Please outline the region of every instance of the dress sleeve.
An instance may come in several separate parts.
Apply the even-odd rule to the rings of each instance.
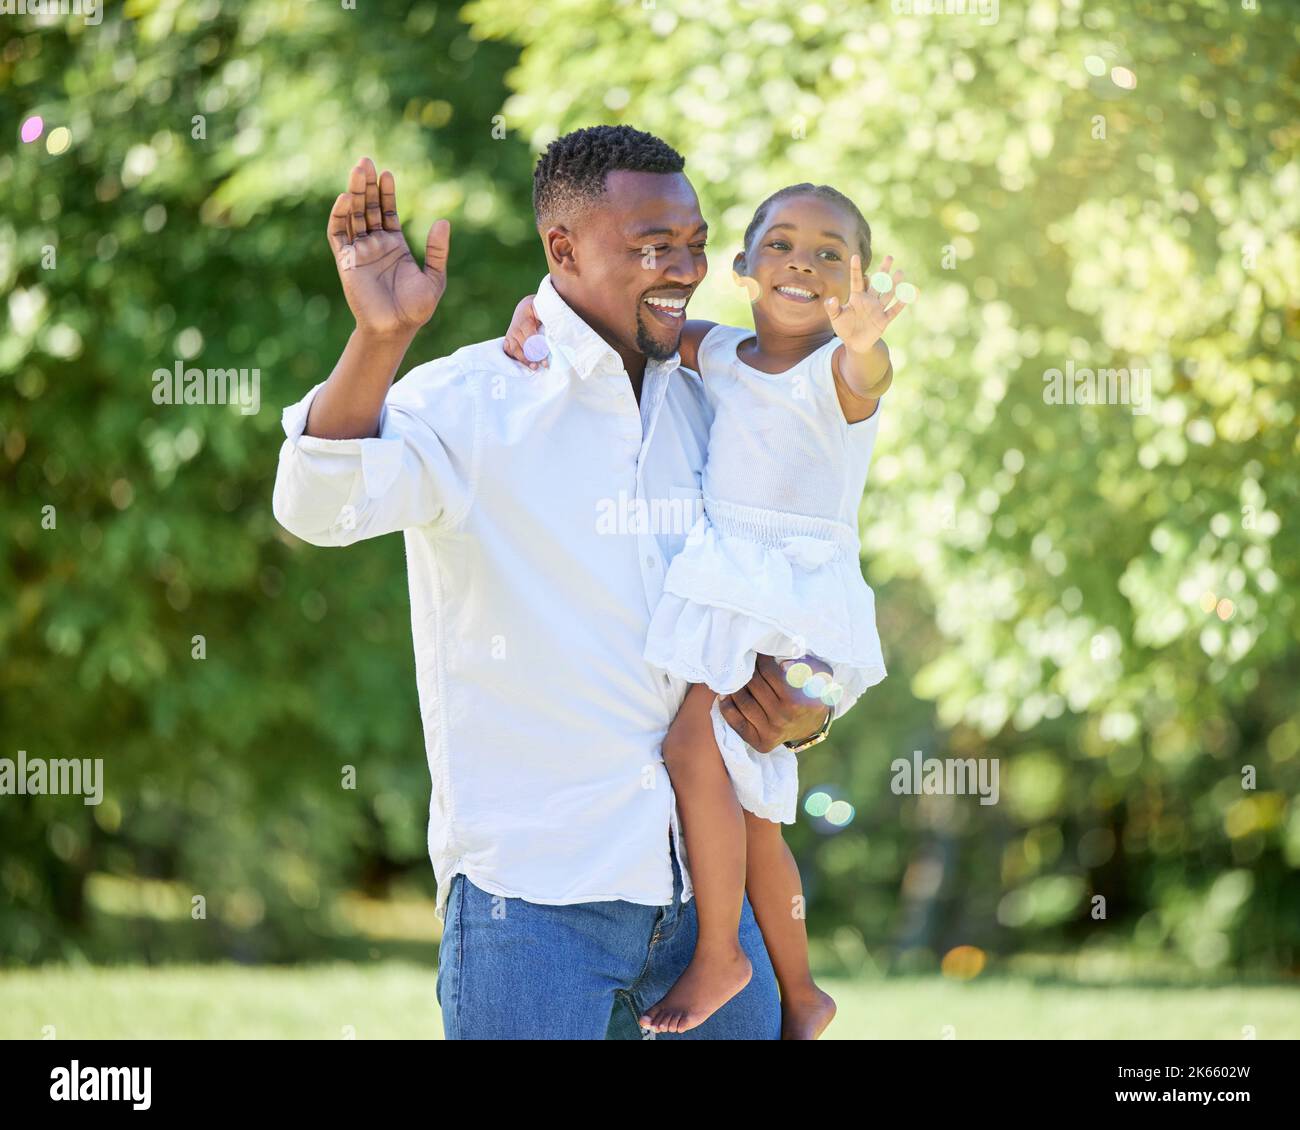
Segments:
[[[697,370],[705,381],[707,388],[708,376],[706,368],[717,372],[720,365],[728,363],[730,353],[739,339],[737,334],[747,334],[743,330],[722,324],[717,324],[711,328],[701,341],[697,351]]]

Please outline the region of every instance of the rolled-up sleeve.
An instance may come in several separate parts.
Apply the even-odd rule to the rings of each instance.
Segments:
[[[284,409],[281,419],[286,438],[281,447],[273,495],[273,513],[283,528],[315,546],[338,546],[417,526],[452,528],[464,517],[472,497],[473,409],[471,393],[444,361],[417,368],[391,388],[382,410],[378,437],[357,439],[326,439],[303,434],[310,407],[324,382],[312,388],[302,400]]]

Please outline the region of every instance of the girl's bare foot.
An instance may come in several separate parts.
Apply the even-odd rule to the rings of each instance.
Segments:
[[[710,951],[698,946],[691,961],[679,979],[662,999],[648,1009],[640,1019],[640,1027],[658,1032],[673,1033],[684,1032],[699,1025],[747,985],[752,975],[752,966],[737,940],[733,945],[724,949]]]
[[[836,1004],[827,993],[814,986],[808,991],[782,1000],[782,1040],[814,1040],[819,1038],[836,1014]]]

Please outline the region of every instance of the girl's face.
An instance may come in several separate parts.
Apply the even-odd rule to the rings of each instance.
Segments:
[[[739,274],[753,279],[757,285],[747,283],[756,314],[783,331],[797,333],[827,329],[830,323],[823,302],[833,295],[845,304],[850,294],[850,257],[861,251],[854,217],[840,206],[816,196],[804,195],[782,199],[770,208],[748,251],[736,257],[735,268]]]

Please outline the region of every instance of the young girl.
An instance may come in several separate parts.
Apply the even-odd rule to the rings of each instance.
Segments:
[[[678,1033],[699,1025],[747,984],[752,971],[737,938],[744,891],[748,893],[781,989],[783,1038],[816,1039],[831,1020],[836,1006],[810,976],[798,869],[781,833],[781,823],[794,823],[798,791],[796,754],[784,746],[765,754],[749,748],[722,718],[718,696],[731,696],[743,708],[758,654],[780,659],[788,680],[839,714],[886,674],[875,624],[873,593],[861,575],[857,518],[878,425],[878,401],[893,377],[882,333],[916,293],[888,258],[866,288],[863,271],[871,258],[870,229],[853,202],[834,189],[805,183],[781,189],[758,207],[733,266],[752,301],[755,330],[688,321],[680,343],[681,363],[699,372],[714,413],[703,477],[704,512],[666,574],[663,595],[653,614],[645,651],[647,660],[693,684],[664,741],[663,755],[676,795],[697,903],[698,935],[693,959],[671,990],[640,1018],[643,1029]],[[524,343],[542,329],[527,298],[518,307],[504,346],[511,357],[537,366],[537,351]],[[833,676],[813,675],[805,655],[829,663]]]

